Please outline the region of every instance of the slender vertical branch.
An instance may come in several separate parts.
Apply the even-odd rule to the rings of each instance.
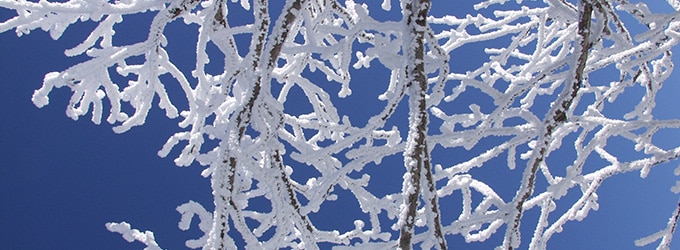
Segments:
[[[427,143],[428,119],[426,95],[428,86],[424,60],[426,36],[428,27],[426,20],[430,4],[428,0],[416,0],[406,4],[404,11],[406,27],[404,45],[407,57],[405,72],[409,96],[409,133],[407,141],[407,147],[404,153],[404,159],[407,172],[404,177],[403,189],[404,197],[404,203],[401,209],[405,209],[399,223],[401,224],[399,243],[400,249],[411,249],[411,242],[414,232],[415,219],[421,193],[422,177],[425,175],[428,190],[431,197],[427,201],[434,214],[435,225],[433,225],[439,248],[446,249],[446,244],[443,238],[439,221],[439,212],[434,184],[432,179],[429,149]]]
[[[257,15],[256,20],[260,20],[257,31],[257,35],[253,36],[252,56],[251,60],[252,72],[258,74],[257,79],[251,89],[247,100],[235,116],[236,127],[231,132],[236,134],[231,136],[226,155],[229,159],[223,161],[228,172],[223,175],[213,176],[214,181],[221,183],[227,181],[217,187],[213,184],[214,193],[219,194],[221,190],[226,189],[226,194],[215,195],[216,211],[225,209],[226,204],[231,210],[228,214],[232,214],[242,234],[248,234],[249,229],[245,226],[245,220],[240,214],[240,209],[233,200],[237,167],[240,163],[237,155],[240,148],[238,147],[245,134],[246,129],[250,124],[253,110],[257,103],[270,94],[268,89],[272,70],[289,33],[289,28],[293,24],[302,5],[303,0],[292,1],[286,6],[283,20],[271,36],[270,46],[266,47],[270,21],[267,0],[256,1]],[[219,228],[219,238],[223,241],[227,236],[227,217],[225,213],[215,213],[216,222],[213,227],[213,231]],[[289,204],[299,210],[298,203],[293,195]],[[282,121],[276,120],[271,122],[279,123],[274,127],[281,126]],[[274,157],[277,161],[281,161],[277,151]],[[278,170],[285,176],[284,169]],[[224,245],[220,244],[218,248],[223,249]],[[307,222],[307,229],[311,228]],[[268,51],[265,55],[265,46]]]
[[[426,195],[425,199],[428,201],[427,208],[429,211],[425,212],[431,214],[427,217],[430,217],[428,223],[429,226],[434,227],[430,230],[434,230],[433,235],[435,237],[438,249],[447,249],[447,246],[442,229],[441,220],[441,215],[438,202],[439,196],[438,198],[435,182],[433,178],[429,151],[425,151],[425,155],[427,160],[424,165],[426,186],[427,188],[425,193]]]
[[[520,239],[520,222],[523,215],[523,205],[533,193],[537,171],[547,155],[552,139],[553,132],[567,120],[567,114],[583,82],[583,76],[590,49],[593,46],[590,38],[590,28],[593,9],[591,4],[586,0],[582,0],[579,12],[578,34],[580,38],[580,42],[577,46],[576,52],[578,56],[571,86],[566,87],[559,97],[550,111],[550,115],[546,117],[544,133],[538,139],[539,143],[533,153],[532,159],[528,164],[529,168],[526,169],[521,186],[513,200],[514,210],[511,214],[513,219],[507,230],[503,244],[504,248],[509,249],[514,249],[519,247]]]
[[[240,163],[238,157],[239,145],[245,134],[246,128],[249,126],[255,104],[260,98],[263,91],[269,92],[263,86],[267,87],[270,80],[270,73],[285,41],[288,34],[288,28],[293,22],[296,16],[292,13],[300,10],[301,0],[294,1],[287,10],[283,20],[280,34],[273,34],[275,40],[273,41],[266,58],[262,58],[267,41],[267,35],[270,24],[268,10],[269,5],[267,0],[260,0],[255,3],[258,23],[257,28],[257,34],[253,36],[253,42],[251,48],[252,72],[263,74],[258,76],[256,81],[250,90],[247,100],[233,117],[235,126],[230,134],[226,155],[227,159],[222,161],[226,166],[217,170],[217,175],[213,175],[213,192],[215,196],[215,205],[216,209],[211,240],[215,248],[222,249],[226,247],[223,243],[227,237],[227,214],[235,215],[236,224],[241,224],[241,232],[250,231],[245,228],[244,220],[238,211],[240,210],[233,199],[235,184],[236,169]],[[232,210],[227,212],[227,207]]]
[[[213,190],[215,209],[213,227],[207,244],[212,248],[223,249],[227,247],[225,244],[228,237],[228,216],[231,215],[236,218],[240,217],[239,209],[233,200],[235,184],[236,169],[239,164],[238,154],[239,146],[249,124],[255,102],[259,98],[261,90],[261,84],[256,82],[249,92],[247,101],[243,104],[241,108],[231,119],[234,119],[235,128],[230,128],[229,137],[224,154],[225,159],[221,162],[225,165],[220,166],[212,176],[211,181],[211,185]],[[269,28],[268,1],[266,0],[255,1],[256,14],[258,18],[257,28],[258,34],[253,36],[251,52],[253,57],[251,57],[253,70],[257,69],[260,61],[260,57],[263,53],[263,49],[265,45],[267,32]],[[244,223],[237,223],[236,227],[244,228]],[[243,217],[236,221],[243,221]],[[248,238],[245,234],[244,237]]]
[[[279,151],[277,149],[272,156],[274,166],[279,172],[280,176],[277,176],[277,184],[279,189],[285,189],[278,191],[284,193],[283,198],[287,201],[286,204],[290,205],[291,210],[294,221],[293,222],[301,229],[302,239],[306,246],[313,249],[319,249],[313,237],[315,231],[314,227],[308,217],[301,212],[301,206],[297,198],[289,177],[286,173],[282,157]]]

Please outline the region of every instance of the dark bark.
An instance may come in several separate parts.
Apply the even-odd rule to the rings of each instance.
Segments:
[[[260,73],[250,92],[248,100],[235,115],[236,133],[234,144],[238,145],[243,138],[246,130],[250,124],[253,111],[255,104],[262,98],[262,91],[269,92],[262,86],[269,86],[270,76],[270,72],[274,69],[276,59],[278,58],[282,47],[287,38],[289,29],[297,17],[293,13],[300,10],[304,0],[295,0],[285,12],[285,18],[280,27],[282,33],[278,34],[272,34],[270,41],[272,44],[269,48],[268,58],[261,58],[265,53],[264,51],[268,41],[268,33],[270,22],[268,11],[268,4],[267,0],[260,0],[258,6],[260,6],[257,20],[261,21],[258,25],[258,33],[252,41],[254,45],[252,61],[252,71]],[[224,204],[228,204],[231,208],[233,213],[238,214],[236,220],[243,222],[244,219],[239,215],[239,209],[231,198],[234,192],[236,171],[237,167],[240,163],[234,155],[227,152],[228,160],[223,161],[227,166],[224,167],[228,169],[226,188],[223,184],[219,189],[226,189],[229,197],[215,197],[215,199],[221,199]],[[219,220],[221,224],[220,236],[222,240],[226,237],[227,221],[227,214],[221,214]],[[292,195],[289,203],[299,211],[297,199]],[[277,151],[273,158],[280,161],[280,156]],[[311,231],[312,227],[308,224],[304,227]],[[282,176],[285,176],[284,169],[280,169]],[[270,61],[266,63],[262,63],[262,59]],[[307,222],[306,217],[302,216],[304,221]],[[288,182],[286,177],[283,182]]]
[[[507,245],[508,249],[512,249],[518,246],[513,246],[514,238],[519,241],[519,229],[523,212],[523,206],[533,193],[536,175],[548,152],[553,133],[556,129],[567,121],[567,114],[583,82],[583,76],[587,60],[592,44],[590,37],[590,30],[593,8],[591,4],[584,0],[582,9],[579,14],[578,33],[581,39],[578,52],[577,64],[574,70],[574,78],[572,84],[565,89],[560,96],[561,103],[556,103],[557,107],[553,109],[553,113],[546,117],[544,134],[539,138],[540,142],[537,146],[538,153],[531,165],[529,171],[528,179],[524,180],[515,198],[515,212],[512,225],[508,225],[509,238],[506,234]]]
[[[432,178],[429,148],[427,144],[428,122],[427,104],[426,95],[428,88],[427,76],[425,72],[425,65],[424,61],[426,36],[428,28],[426,20],[430,4],[429,0],[415,0],[405,6],[406,19],[405,23],[408,27],[409,34],[404,34],[408,39],[403,43],[408,60],[412,58],[414,62],[408,61],[405,69],[407,85],[410,95],[410,106],[409,129],[408,148],[405,154],[405,166],[410,175],[404,184],[410,186],[410,192],[404,197],[407,211],[400,232],[399,245],[400,249],[411,249],[416,213],[422,193],[421,186],[423,175],[426,179],[428,191],[432,197],[426,201],[433,210],[435,225],[431,225],[438,243],[437,248],[446,249],[446,243],[442,235],[439,211],[437,202],[436,191]]]

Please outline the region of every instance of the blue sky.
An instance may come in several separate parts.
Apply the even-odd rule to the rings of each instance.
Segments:
[[[52,41],[45,32],[36,31],[18,39],[12,31],[0,34],[0,83],[3,87],[0,93],[0,157],[0,246],[9,249],[142,249],[142,244],[125,242],[118,234],[108,232],[104,226],[106,222],[127,221],[137,228],[154,231],[160,245],[169,249],[183,249],[185,239],[196,238],[198,229],[183,232],[176,227],[180,217],[174,208],[190,199],[208,206],[212,203],[208,180],[200,177],[201,167],[178,168],[173,165],[173,153],[167,158],[158,158],[157,152],[170,135],[178,131],[177,120],[169,120],[157,107],[151,111],[145,125],[121,134],[114,134],[109,124],[93,125],[87,116],[75,122],[63,114],[71,93],[66,88],[51,92],[49,105],[41,109],[36,108],[30,100],[33,91],[40,87],[45,73],[62,70],[83,59],[63,56],[64,49],[70,48],[87,35],[78,29],[67,30],[61,40]],[[570,222],[564,228],[564,232],[553,237],[549,244],[549,249],[634,249],[633,241],[663,228],[677,201],[677,196],[669,191],[677,179],[672,173],[678,161],[654,169],[644,181],[637,172],[609,179],[600,189],[600,210],[592,212],[582,223]],[[678,118],[680,79],[675,73],[664,87],[664,91],[657,99],[656,117]],[[354,210],[345,210],[342,199],[328,205],[338,207],[317,218],[331,225],[351,225],[349,218],[358,216]],[[371,90],[358,87],[339,109],[351,112],[358,110],[370,112]],[[401,181],[388,175],[380,176],[381,169],[376,166],[372,180],[379,186],[399,188]],[[491,238],[491,244],[465,246],[461,236],[448,239],[452,248],[486,248],[498,244],[500,233]],[[129,30],[118,32],[133,41],[145,37],[144,26],[128,25]],[[503,186],[516,187],[518,183],[494,174],[493,169],[481,174],[493,179]],[[676,145],[680,137],[675,131],[664,134],[669,145]],[[177,58],[194,57],[191,49],[177,50]],[[525,216],[530,226],[538,211],[532,210]],[[0,20],[6,20],[11,13],[1,9]],[[194,46],[189,43],[172,43],[168,46]],[[377,76],[366,73],[362,78],[375,80]],[[91,24],[77,26],[84,29],[91,28]],[[528,238],[524,238],[523,249],[528,243]],[[524,230],[525,237],[532,232]],[[175,31],[174,35],[187,33]]]

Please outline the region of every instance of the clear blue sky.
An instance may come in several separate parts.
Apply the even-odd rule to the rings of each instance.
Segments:
[[[142,249],[142,245],[138,243],[129,244],[117,234],[109,232],[103,227],[106,222],[128,221],[137,229],[154,231],[160,246],[171,249],[183,249],[185,239],[196,238],[198,229],[184,232],[177,228],[179,217],[175,207],[189,200],[197,201],[209,207],[212,202],[208,180],[200,177],[201,167],[176,168],[171,160],[176,154],[164,159],[160,158],[156,154],[168,137],[179,130],[176,120],[170,120],[157,108],[152,110],[145,125],[120,135],[114,134],[108,124],[97,126],[91,123],[88,115],[74,122],[63,113],[70,97],[69,89],[59,89],[51,93],[49,105],[41,109],[35,108],[30,99],[33,91],[40,87],[44,73],[63,70],[77,62],[82,58],[67,58],[62,52],[87,35],[77,30],[68,30],[60,41],[52,41],[44,31],[34,31],[28,36],[17,38],[13,31],[0,34],[0,112],[0,235],[0,248],[9,249]],[[582,223],[570,222],[564,228],[564,232],[553,237],[549,244],[549,249],[634,249],[633,241],[663,228],[677,201],[677,196],[669,191],[677,179],[671,172],[679,163],[675,161],[653,170],[647,179],[640,179],[637,172],[607,180],[600,190],[600,210],[592,212]],[[655,111],[658,116],[678,118],[680,79],[676,73],[666,84]],[[344,211],[341,203],[335,203],[336,208],[323,220],[332,225],[352,223],[344,219],[358,216],[351,211]],[[489,244],[466,246],[460,236],[448,240],[452,248],[489,248]],[[354,110],[365,109],[367,104],[359,101],[346,101],[347,105],[341,109]],[[372,180],[385,180],[381,185],[400,185],[402,181],[374,176]],[[359,86],[350,100],[371,97],[362,94]],[[514,187],[519,184],[497,177],[499,184]],[[677,142],[680,138],[676,133],[667,133],[669,143]],[[177,56],[193,57],[193,49],[186,49]],[[539,212],[531,209],[525,219],[535,218]],[[526,248],[531,231],[526,231],[522,247]],[[11,13],[1,9],[0,20],[5,20]],[[499,233],[490,240],[494,246],[503,233]],[[127,39],[147,36],[143,32]]]

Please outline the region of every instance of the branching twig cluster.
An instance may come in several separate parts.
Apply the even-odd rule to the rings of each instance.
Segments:
[[[656,165],[680,157],[680,146],[664,150],[651,139],[660,129],[680,129],[680,120],[654,119],[655,97],[672,71],[671,50],[680,36],[679,12],[653,14],[645,4],[618,0],[543,1],[524,4],[490,0],[475,4],[476,13],[435,16],[429,12],[438,5],[457,4],[422,0],[401,0],[401,18],[380,22],[395,6],[384,0],[379,11],[351,0],[286,0],[283,9],[273,11],[268,0],[147,0],[36,2],[24,0],[0,0],[0,7],[16,10],[17,16],[0,23],[0,32],[14,29],[19,36],[41,28],[57,40],[68,26],[80,21],[94,21],[98,25],[80,45],[66,51],[67,56],[86,55],[87,60],[62,71],[48,73],[32,99],[39,108],[47,104],[52,88],[68,87],[74,92],[66,112],[74,120],[91,112],[93,123],[101,123],[104,101],[111,103],[107,120],[118,134],[144,123],[156,95],[169,118],[183,117],[179,125],[184,130],[170,137],[159,154],[165,158],[177,145],[185,145],[174,162],[181,167],[197,162],[206,167],[202,175],[211,179],[215,209],[211,213],[193,200],[178,207],[182,217],[181,229],[186,230],[194,214],[198,216],[204,237],[186,242],[189,248],[237,249],[233,236],[238,234],[249,248],[318,248],[320,243],[369,248],[446,248],[448,236],[460,234],[468,241],[484,241],[506,225],[502,249],[515,249],[526,239],[531,249],[545,249],[549,239],[569,221],[581,220],[598,207],[598,188],[608,177],[636,170],[644,177]],[[377,63],[391,74],[379,96],[380,110],[361,125],[351,115],[339,112],[339,101],[369,83],[357,81],[355,72],[366,71]],[[355,220],[356,228],[348,231],[322,230],[311,216],[321,210],[324,203],[338,198],[338,189],[349,191],[369,220]],[[180,21],[198,26],[195,68],[181,70],[166,49],[169,23]],[[378,197],[369,187],[372,182],[364,167],[396,156],[403,160],[401,191]],[[489,167],[496,158],[505,158],[509,171],[523,171],[514,197],[507,197],[473,173],[476,168]],[[117,24],[130,15],[153,15],[147,39],[133,44],[112,44]],[[108,229],[157,249],[153,233],[142,233],[123,222],[106,224]],[[467,72],[458,71],[457,62],[469,60],[458,53],[475,45],[485,46],[482,62]],[[613,115],[618,95],[637,91],[644,94],[624,117]],[[666,229],[636,243],[642,245],[663,238],[659,246],[668,248],[680,209],[675,211]],[[530,238],[520,235],[523,214],[530,209],[540,209],[540,217]],[[624,161],[619,150],[607,144],[612,137],[627,140],[638,153],[633,161]],[[557,165],[547,161],[565,147],[575,148],[575,158]],[[486,148],[481,154],[434,158],[434,153],[461,149],[470,152],[475,148]],[[251,24],[233,25],[234,14],[245,9],[255,18]],[[618,72],[618,80],[607,82],[591,80],[590,76],[601,71]],[[460,213],[440,201],[459,192],[462,196]],[[291,109],[285,105],[290,98],[305,99],[310,108]],[[220,74],[207,73],[206,67],[214,59],[225,63]],[[306,164],[315,175],[301,180],[292,174]],[[403,105],[408,111],[408,121],[398,121],[396,113]],[[113,83],[110,68],[130,81]],[[581,197],[571,204],[559,200],[572,192]],[[169,96],[167,88],[182,88],[184,96]],[[270,208],[251,207],[253,200],[266,200]],[[172,76],[179,85],[161,82],[161,76]],[[558,206],[566,206],[566,213],[550,216]],[[206,52],[212,44],[222,53],[217,55]],[[331,93],[330,83],[339,84],[339,92]],[[179,111],[176,104],[186,102],[187,109]],[[602,158],[607,164],[590,161],[591,157]]]

